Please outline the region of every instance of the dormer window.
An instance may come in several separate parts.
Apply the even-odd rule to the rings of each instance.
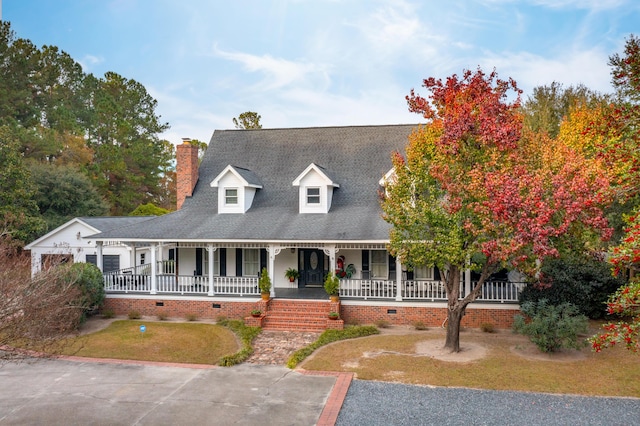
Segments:
[[[256,191],[262,188],[261,182],[253,172],[247,169],[229,165],[211,182],[210,186],[218,189],[218,213],[244,213],[251,207]]]
[[[225,204],[228,205],[234,205],[234,206],[238,204],[238,192],[237,188],[225,188]]]
[[[329,171],[317,165],[312,163],[293,181],[292,185],[299,187],[299,213],[328,213],[331,207],[334,190],[340,187]]]
[[[320,188],[318,187],[307,187],[307,204],[313,205],[317,204],[320,204]]]

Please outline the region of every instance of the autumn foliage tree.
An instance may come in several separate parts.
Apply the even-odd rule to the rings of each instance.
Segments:
[[[613,268],[613,275],[622,275],[630,277],[630,282],[622,287],[610,297],[607,303],[607,312],[611,315],[616,315],[622,318],[618,323],[613,322],[603,325],[603,332],[590,339],[593,349],[598,352],[605,348],[612,347],[619,343],[625,345],[627,349],[636,352],[640,349],[640,277],[637,273],[640,268],[640,212],[634,214],[627,218],[628,226],[625,230],[625,236],[619,245],[611,249],[609,260]]]
[[[436,266],[441,270],[448,300],[446,348],[458,353],[460,324],[468,304],[480,296],[483,285],[493,272],[506,267],[533,273],[541,260],[549,256],[557,256],[564,250],[587,250],[601,238],[609,238],[610,232],[601,207],[608,202],[608,181],[595,160],[588,160],[578,152],[546,135],[523,131],[523,119],[520,109],[520,91],[514,81],[500,80],[495,71],[487,75],[479,69],[475,72],[465,71],[461,77],[454,75],[444,81],[431,78],[424,80],[424,86],[430,93],[427,99],[413,92],[407,97],[410,110],[423,115],[427,124],[416,129],[410,137],[405,157],[396,152],[392,158],[395,176],[385,189],[382,204],[385,219],[393,225],[390,237],[390,250],[406,264]],[[468,266],[479,273],[479,279],[467,294],[461,294],[460,274]]]

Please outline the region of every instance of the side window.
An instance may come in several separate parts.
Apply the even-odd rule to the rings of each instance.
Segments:
[[[237,205],[238,203],[238,192],[237,188],[226,188],[225,191],[225,205]]]
[[[371,250],[371,258],[370,265],[372,278],[381,278],[388,279],[388,274],[387,262],[388,256],[386,250]]]
[[[213,272],[214,276],[220,276],[220,249],[213,252]],[[208,274],[209,268],[209,251],[205,249],[203,252],[203,258],[204,266],[203,270],[205,274]]]
[[[320,204],[320,188],[318,187],[309,187],[307,188],[306,189],[307,194],[306,200],[307,198],[307,204]]]
[[[414,267],[414,276],[416,280],[433,280],[433,268],[424,266],[417,266],[419,267]]]
[[[243,249],[243,276],[259,276],[259,263],[260,259],[259,254],[259,249]]]

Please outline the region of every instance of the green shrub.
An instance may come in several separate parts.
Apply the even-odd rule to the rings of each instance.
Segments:
[[[185,315],[185,319],[188,321],[196,321],[198,320],[198,316],[196,314],[192,313],[188,313]]]
[[[545,298],[537,302],[526,302],[521,305],[521,311],[528,319],[521,315],[515,315],[513,327],[514,332],[529,336],[530,340],[543,352],[554,352],[562,348],[571,348],[580,349],[586,345],[586,340],[579,338],[579,334],[588,332],[588,320],[586,316],[579,314],[577,307],[569,303],[564,303],[560,305],[552,305]]]
[[[168,318],[168,316],[166,312],[159,312],[157,315],[158,320],[163,321],[167,320]]]
[[[259,289],[262,295],[263,294],[270,293],[271,287],[271,281],[266,268],[263,268],[260,274],[259,280],[258,283]]]
[[[338,277],[331,271],[327,276],[324,282],[324,289],[328,295],[333,296],[339,295],[340,282]]]
[[[291,369],[295,368],[296,366],[310,355],[317,349],[323,346],[336,341],[378,334],[379,330],[374,326],[350,326],[340,330],[329,329],[322,333],[316,341],[309,345],[294,352],[289,359],[286,366]]]
[[[260,334],[262,328],[258,327],[247,327],[242,320],[230,320],[223,317],[218,317],[216,321],[217,324],[228,328],[235,333],[242,342],[243,348],[234,354],[222,358],[219,363],[220,366],[232,366],[244,362],[253,352],[252,343],[256,336]]]
[[[141,313],[135,310],[133,310],[128,312],[128,318],[131,320],[140,319],[141,317]]]
[[[106,319],[110,319],[115,317],[115,311],[112,309],[103,309],[101,312],[102,316]]]
[[[88,263],[74,263],[68,269],[66,273],[69,280],[75,282],[75,284],[80,290],[81,294],[80,298],[77,302],[83,309],[81,321],[85,320],[88,314],[99,309],[105,298],[103,275],[99,268],[92,264]]]
[[[557,305],[565,303],[571,303],[575,305],[580,313],[592,319],[600,319],[606,317],[606,302],[610,294],[614,293],[624,283],[621,279],[612,276],[610,264],[593,258],[560,258],[545,260],[541,270],[542,281],[527,285],[520,295],[520,303],[531,301],[536,302],[545,298],[550,304]]]

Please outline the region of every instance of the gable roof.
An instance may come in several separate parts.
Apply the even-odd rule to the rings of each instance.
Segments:
[[[244,186],[256,188],[263,188],[260,179],[250,170],[244,168],[228,165],[210,184],[211,187],[218,187],[219,181],[229,172],[233,174],[242,182]]]
[[[302,179],[312,170],[313,170],[323,177],[327,184],[334,187],[339,188],[340,185],[335,181],[333,174],[329,172],[324,168],[313,163],[311,163],[301,174],[296,177],[292,184],[294,186],[299,186]]]
[[[131,226],[131,225],[138,224],[151,219],[156,218],[156,216],[115,216],[111,217],[77,217],[63,224],[28,244],[23,248],[29,250],[36,246],[41,242],[76,223],[84,225],[88,228],[89,231],[98,233],[99,232],[107,231],[115,228]]]
[[[378,195],[379,179],[392,168],[391,155],[393,151],[403,152],[409,135],[416,125],[387,125],[379,126],[324,127],[283,129],[215,130],[199,169],[199,179],[192,196],[186,200],[181,210],[162,216],[141,224],[111,230],[92,237],[102,241],[108,239],[166,241],[387,241],[390,227],[381,217]],[[245,214],[218,214],[218,190],[209,185],[231,163],[235,168],[250,170],[262,182],[262,189],[256,193],[252,206]],[[334,188],[331,211],[326,214],[300,214],[298,208],[298,189],[291,184],[311,163],[322,164],[331,180],[340,183],[340,188]]]

